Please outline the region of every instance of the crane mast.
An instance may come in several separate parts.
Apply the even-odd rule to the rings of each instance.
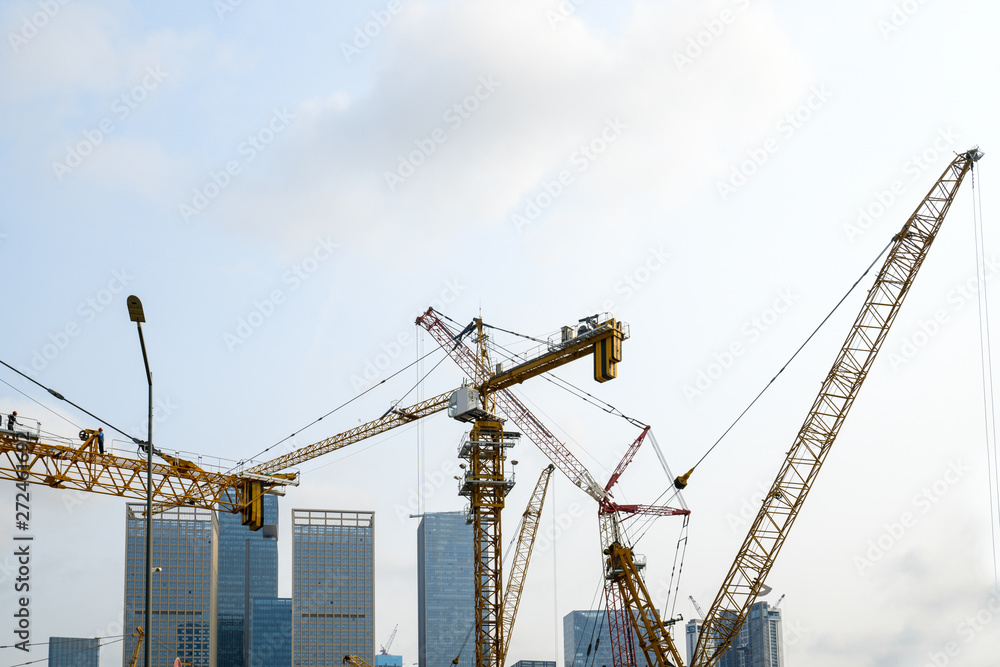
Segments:
[[[723,583],[705,618],[692,660],[694,667],[709,667],[717,662],[736,637],[751,605],[759,594],[781,548],[879,351],[904,299],[936,236],[963,179],[982,153],[976,147],[955,157],[893,240],[887,257],[848,336],[818,394]]]

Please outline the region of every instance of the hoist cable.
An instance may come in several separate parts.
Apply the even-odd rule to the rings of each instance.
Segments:
[[[997,475],[998,466],[997,459],[995,397],[993,382],[991,341],[990,334],[987,287],[984,265],[985,240],[983,234],[981,200],[977,201],[977,195],[981,197],[980,190],[976,188],[976,178],[977,166],[974,162],[971,175],[973,194],[973,220],[976,251],[977,280],[978,284],[977,300],[979,323],[980,351],[982,371],[984,419],[990,500],[990,524],[995,583],[995,590],[1000,591],[1000,578],[998,574],[996,533],[998,494],[1000,490],[1000,480]]]
[[[412,362],[405,367],[378,382],[356,396],[348,400],[301,428],[264,449],[252,457],[240,461],[225,474],[228,474],[235,470],[245,463],[253,461],[275,447],[294,437],[300,432],[312,426],[350,404],[410,368],[438,350],[435,349]]]
[[[8,368],[41,388],[46,390],[49,394],[58,399],[66,402],[103,424],[129,438],[135,443],[141,445],[146,444],[144,441],[133,436],[118,428],[78,405],[53,389],[47,387],[19,370],[0,360],[0,364]]]
[[[690,470],[688,474],[700,465],[715,448],[742,419],[753,406],[770,387],[840,307],[892,245],[894,241],[890,241],[874,260],[841,298],[834,307],[785,363],[775,375],[700,458]]]

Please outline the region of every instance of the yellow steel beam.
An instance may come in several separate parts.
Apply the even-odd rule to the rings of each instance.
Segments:
[[[780,550],[859,391],[966,174],[983,153],[975,149],[956,156],[894,239],[886,259],[849,334],[815,400],[726,577],[704,621],[692,662],[696,667],[709,667],[717,663],[737,635],[750,607],[760,592]]]
[[[502,644],[498,665],[504,667],[510,643],[511,635],[523,589],[530,558],[537,534],[545,496],[554,467],[551,463],[541,473],[523,516],[516,549],[513,559],[507,586],[503,594],[503,603],[501,616],[503,625]]]
[[[251,468],[249,472],[260,474],[272,474],[300,464],[317,457],[416,420],[446,409],[453,390],[416,404],[407,408],[397,408],[381,418],[367,423],[308,446],[303,447]]]
[[[26,482],[57,488],[92,492],[138,500],[146,500],[146,460],[109,453],[99,454],[96,431],[85,431],[87,438],[79,447],[42,442],[24,434],[0,430],[0,479]],[[275,476],[230,474],[207,471],[190,462],[165,455],[171,462],[152,464],[153,500],[161,508],[183,504],[212,510],[219,506],[234,512],[239,509],[235,496],[226,492],[229,488],[237,488],[249,479],[260,480],[264,490],[295,483],[295,474]]]

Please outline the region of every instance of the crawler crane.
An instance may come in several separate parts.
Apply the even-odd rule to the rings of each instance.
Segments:
[[[755,598],[765,590],[764,583],[860,389],[965,176],[983,155],[976,147],[955,157],[899,232],[893,238],[884,263],[849,334],[819,392],[724,581],[705,618],[692,659],[692,667],[710,667],[716,664],[734,641]],[[646,659],[651,667],[684,667],[666,625],[657,614],[637,570],[631,548],[617,541],[606,548],[606,570],[621,572],[620,587],[640,644],[652,648]],[[675,487],[684,488],[693,470],[675,479]]]

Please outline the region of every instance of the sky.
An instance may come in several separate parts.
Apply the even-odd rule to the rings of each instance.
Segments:
[[[405,405],[459,386],[462,372],[437,351],[419,368],[406,366],[436,346],[413,323],[430,305],[462,324],[474,319],[542,339],[590,314],[608,311],[630,325],[617,380],[596,385],[586,359],[563,367],[558,375],[649,425],[674,473],[692,468],[801,345],[901,227],[957,151],[982,146],[981,172],[967,179],[769,578],[772,604],[784,593],[784,650],[788,666],[993,665],[1000,646],[1000,592],[997,588],[995,461],[984,394],[979,301],[1000,266],[1000,248],[989,223],[997,206],[996,160],[1000,5],[984,1],[846,0],[835,7],[766,0],[679,2],[369,0],[347,3],[206,0],[165,3],[6,0],[0,4],[0,252],[6,326],[0,328],[0,359],[130,434],[145,436],[147,390],[137,337],[124,305],[129,293],[142,298],[155,405],[154,443],[206,463],[268,458],[377,418],[397,400]],[[650,590],[671,615],[696,616],[688,595],[708,608],[860,305],[870,275],[696,470],[684,497],[693,514],[681,568],[679,519],[660,519],[637,542]],[[417,662],[416,520],[410,514],[463,509],[454,485],[463,425],[439,415],[301,465],[301,483],[281,499],[280,595],[290,595],[291,508],[376,511],[376,643],[400,628],[391,651]],[[122,634],[125,500],[33,487],[33,642],[53,636],[109,637]],[[508,659],[562,660],[562,616],[594,606],[602,582],[595,503],[558,474],[549,494]],[[637,427],[535,378],[517,391],[603,484]],[[95,421],[3,367],[0,410],[40,421],[45,432],[68,438]],[[514,450],[518,483],[508,498],[503,543],[511,538],[545,458],[526,440]],[[671,482],[645,444],[615,497],[652,504]],[[14,517],[0,521],[0,614],[13,614]],[[984,265],[977,269],[973,198],[982,201]],[[28,654],[1,648],[5,665],[46,657],[42,646]],[[103,650],[101,667],[121,665],[120,643]],[[0,505],[14,515],[15,487],[3,484]],[[307,429],[305,427],[400,370],[399,374]],[[524,339],[496,332],[496,342],[524,351]],[[126,437],[112,433],[110,446],[135,454]]]

